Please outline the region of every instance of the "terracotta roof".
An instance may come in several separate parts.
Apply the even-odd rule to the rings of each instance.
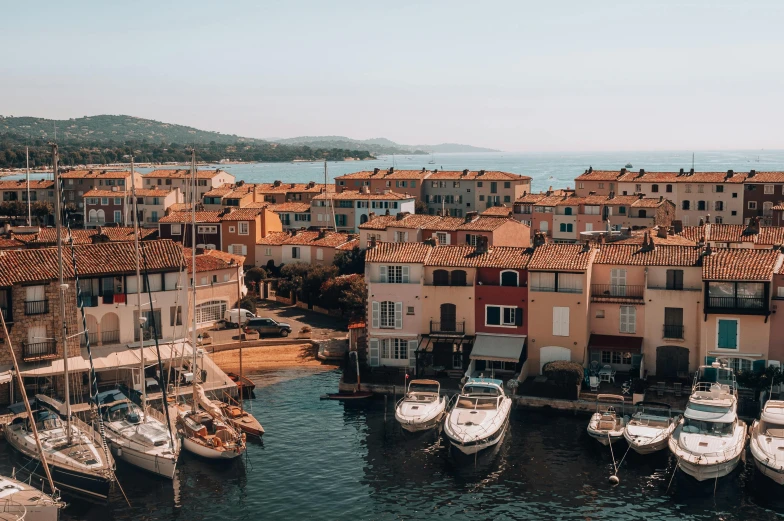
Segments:
[[[360,247],[360,243],[359,239],[353,239],[343,244],[342,244],[336,248],[337,250],[346,251],[350,251],[354,249],[356,247]]]
[[[489,181],[530,181],[532,178],[528,176],[498,171],[469,171],[465,174],[464,171],[435,171],[428,177],[428,181],[435,180],[453,180],[458,181],[462,180]]]
[[[0,237],[0,250],[7,249],[15,249],[19,248],[24,247],[25,243],[15,238],[11,237]]]
[[[255,220],[258,215],[262,213],[263,209],[257,208],[241,208],[232,211],[225,215],[220,218],[221,221],[250,221]]]
[[[694,242],[699,242],[705,240],[705,233],[706,233],[704,225],[702,226],[685,226],[679,234],[685,238]]]
[[[191,178],[191,173],[190,169],[159,169],[142,175],[146,178],[154,178],[187,179]],[[197,179],[210,179],[222,173],[228,173],[221,169],[211,170],[197,170],[196,175]]]
[[[100,190],[95,188],[84,193],[84,197],[125,197],[126,195],[130,197],[133,194],[131,190],[124,191]],[[135,191],[137,197],[165,197],[173,192],[173,191],[153,189],[137,188]]]
[[[704,240],[710,242],[735,243],[760,243],[760,238],[764,233],[765,241],[761,244],[778,244],[775,242],[769,242],[780,236],[779,232],[775,231],[777,227],[769,227],[761,226],[758,231],[754,231],[745,225],[707,223],[699,226],[684,227],[680,235],[697,242]]]
[[[92,237],[100,233],[108,237],[111,242],[129,242],[134,240],[134,231],[133,227],[118,227],[109,226],[90,229],[74,229],[70,231],[75,244],[92,244]],[[56,228],[41,228],[38,232],[30,234],[15,234],[15,239],[30,246],[52,245],[56,245]],[[140,239],[144,239],[153,234],[157,233],[157,229],[145,228],[140,228]],[[63,229],[63,235],[67,237],[67,231]]]
[[[508,207],[504,205],[505,206],[494,206],[487,209],[483,211],[480,215],[485,216],[508,217],[513,214],[513,208]]]
[[[175,212],[171,212],[167,215],[159,219],[159,223],[190,223],[192,220],[192,214],[188,211],[177,211]],[[219,223],[221,220],[220,211],[196,211],[195,219],[197,223]]]
[[[493,247],[482,253],[477,252],[476,248],[471,246],[454,246],[444,245],[435,247],[425,262],[425,266],[472,267],[499,268],[510,268],[523,269],[527,267],[532,255],[532,250],[528,248],[514,247]]]
[[[784,210],[784,204],[779,204],[777,205],[772,207],[772,210],[780,211]]]
[[[360,229],[379,230],[385,230],[390,227],[396,228],[417,229],[425,228],[443,218],[439,216],[420,214],[407,214],[402,213],[395,215],[379,215],[359,226]],[[398,219],[399,215],[403,218]]]
[[[66,179],[102,178],[121,179],[129,178],[131,174],[129,171],[106,170],[72,170],[74,171],[62,172],[59,174],[61,178]]]
[[[277,213],[285,213],[289,212],[298,213],[302,213],[309,212],[311,207],[309,203],[299,202],[288,202],[285,203],[269,205],[268,208],[270,210]]]
[[[746,178],[745,183],[784,183],[784,172],[756,172],[753,176],[749,173]]]
[[[392,180],[397,179],[414,179],[412,180],[422,179],[433,172],[426,170],[394,170],[390,173],[388,169],[380,169],[377,171],[363,171],[346,174],[335,178],[337,180],[373,179],[388,179]]]
[[[219,250],[207,249],[202,253],[196,255],[196,269],[197,273],[207,272],[231,268],[235,268],[244,264],[245,260],[245,256],[232,254]],[[192,264],[192,250],[189,248],[182,248],[184,260],[188,273],[193,273]]]
[[[382,193],[363,193],[359,191],[347,190],[342,192],[328,194],[322,193],[314,197],[313,200],[321,200],[325,199],[340,200],[401,200],[414,199],[417,197],[412,194],[402,194],[394,192]]]
[[[15,190],[26,189],[27,185],[25,180],[2,180],[0,183],[0,190]],[[30,189],[54,189],[54,181],[48,180],[30,180]]]
[[[639,198],[631,204],[631,207],[636,208],[657,208],[661,206],[669,203],[675,205],[669,199],[663,198]]]
[[[761,245],[784,245],[784,228],[773,226],[762,226],[760,229],[756,244]]]
[[[8,250],[0,252],[0,263],[4,266],[0,276],[0,285],[7,286],[18,283],[51,281],[58,277],[57,247],[17,250]],[[79,276],[89,276],[115,274],[134,274],[136,269],[136,255],[134,243],[109,242],[111,243],[77,245],[75,253]],[[159,240],[140,243],[146,254],[148,270],[159,271],[179,268],[183,262],[182,251],[179,245],[169,240]],[[69,279],[73,279],[73,270],[69,252],[65,251],[70,260],[64,263],[65,276]]]
[[[588,269],[595,254],[596,250],[592,248],[586,251],[581,244],[546,244],[536,248],[527,268],[531,270],[562,271],[584,271]]]
[[[544,207],[555,206],[559,205],[559,203],[570,200],[561,195],[550,195],[542,198],[538,201],[534,203],[534,206]],[[580,203],[574,203],[575,205]]]
[[[173,203],[166,209],[171,213],[178,212],[182,212],[189,211],[191,207],[190,203]]]
[[[320,193],[324,191],[324,184],[317,183],[313,182],[309,183],[285,183],[277,181],[273,183],[246,184],[245,186],[251,186],[256,193],[268,194],[283,193]],[[327,185],[327,192],[335,192],[334,185]]]
[[[624,239],[612,242],[612,244],[632,244],[641,245],[643,241],[645,232],[649,233],[651,239],[655,245],[688,246],[696,246],[696,241],[691,240],[683,236],[675,234],[668,234],[666,238],[659,237],[656,228],[650,228],[652,229],[637,230],[633,231],[631,237]]]
[[[427,244],[421,243],[379,243],[375,246],[366,250],[366,262],[382,262],[405,263],[423,263],[431,252],[433,247]]]
[[[764,281],[771,280],[774,270],[780,263],[780,254],[776,251],[745,248],[718,249],[703,258],[703,280],[737,280]]]
[[[693,246],[679,246],[665,245],[657,246],[652,250],[646,251],[639,245],[613,243],[601,246],[594,260],[594,264],[650,266],[698,266],[703,249]]]
[[[543,199],[548,196],[544,193],[539,193],[535,194],[533,193],[529,193],[515,200],[515,204],[532,204],[537,202]]]
[[[575,178],[575,182],[586,181],[614,181],[626,183],[731,183],[736,184],[743,183],[747,177],[747,173],[735,172],[731,176],[726,172],[697,172],[690,174],[688,170],[683,173],[677,172],[653,172],[622,169],[618,171],[609,171],[597,170],[587,171]]]
[[[204,197],[221,197],[233,191],[234,190],[233,186],[229,185],[224,185],[219,187],[212,189],[204,193]]]
[[[313,246],[328,247],[335,248],[349,241],[349,236],[348,234],[332,232],[327,232],[325,237],[320,239],[318,237],[311,243]]]
[[[433,221],[422,227],[423,230],[438,231],[455,231],[462,226],[465,222],[463,218],[453,217],[439,217],[438,220]]]
[[[290,238],[290,234],[287,232],[271,232],[263,238],[258,240],[256,244],[269,245],[280,245],[284,244],[287,239]]]
[[[590,171],[586,171],[582,174],[575,178],[575,181],[614,181],[623,174],[619,171],[612,171],[592,170]]]
[[[512,223],[521,227],[527,226],[520,222],[511,218],[505,217],[479,216],[479,217],[463,224],[457,228],[460,231],[493,231],[508,223]]]

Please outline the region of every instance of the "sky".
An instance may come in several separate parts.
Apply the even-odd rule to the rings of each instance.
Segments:
[[[784,113],[784,2],[543,1],[301,1],[82,2],[25,2],[0,0],[0,114],[64,119],[99,114],[125,114],[256,138],[310,135],[343,135],[358,139],[384,137],[406,144],[462,143],[520,152],[572,151],[782,149]]]

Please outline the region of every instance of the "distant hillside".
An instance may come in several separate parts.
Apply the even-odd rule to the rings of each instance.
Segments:
[[[323,147],[367,150],[373,155],[406,154],[447,153],[470,152],[498,152],[498,150],[467,145],[447,143],[434,145],[406,145],[397,143],[385,138],[377,138],[362,140],[357,140],[342,136],[303,136],[293,138],[273,140],[282,144],[292,144]]]
[[[59,143],[114,143],[133,142],[196,144],[204,145],[213,142],[218,144],[263,143],[262,140],[201,130],[185,126],[122,115],[100,115],[66,120],[55,120],[31,117],[8,117],[0,116],[0,134],[7,133],[28,136],[33,139],[54,140],[55,126]]]

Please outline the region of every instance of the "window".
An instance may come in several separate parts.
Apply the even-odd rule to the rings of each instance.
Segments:
[[[238,234],[241,235],[248,235],[249,233],[249,223],[247,222],[239,222],[238,225]]]
[[[732,194],[732,198],[737,198],[738,196],[737,192],[733,193]],[[733,214],[734,215],[735,215],[734,211]]]
[[[635,184],[635,192],[638,193],[642,192],[642,188],[641,184]]]
[[[473,234],[466,234],[466,245],[476,247],[478,240],[481,236]]]
[[[323,249],[321,248],[317,248],[316,253],[316,260],[323,260]]]
[[[557,291],[564,293],[582,293],[582,275],[577,273],[557,273]]]
[[[641,218],[646,218],[647,216],[647,211],[642,209],[638,211],[638,217]]]
[[[436,286],[445,286],[449,285],[449,274],[447,270],[439,269],[433,272],[433,284]]]
[[[170,326],[176,326],[182,325],[182,306],[170,306]]]
[[[511,188],[511,182],[504,182],[504,188],[507,189]]]
[[[769,201],[764,201],[762,207],[763,211],[763,215],[768,217],[772,215],[772,211],[773,203]]]
[[[216,234],[217,232],[217,226],[215,225],[199,225],[197,228],[197,233],[202,234]]]
[[[300,253],[300,248],[298,247],[292,247],[291,251],[292,253],[292,255],[291,255],[293,259],[297,259],[301,258]]]
[[[599,215],[600,213],[600,206],[597,206],[593,205],[591,206],[585,206],[584,209],[584,214],[589,215]]]
[[[460,186],[460,182],[458,181],[454,181],[453,184],[453,188],[459,188]]]
[[[266,247],[265,250],[265,256],[272,256],[272,248],[270,247]]]
[[[375,304],[379,304],[379,328],[398,328],[402,328],[402,318],[400,319],[401,325],[397,327],[396,323],[398,322],[397,315],[397,309],[399,306],[402,312],[402,303],[397,303],[390,301],[384,301]]]
[[[636,308],[633,306],[620,306],[620,333],[628,333],[632,334],[636,332]]]
[[[115,199],[114,197],[114,205],[122,205],[122,198],[120,198],[116,197]]]
[[[571,207],[565,207],[564,211],[564,215],[572,215],[573,211]]]
[[[569,312],[570,308],[566,307],[553,307],[553,336],[569,336]]]
[[[394,242],[401,243],[402,243],[408,242],[408,232],[395,231],[394,234]]]
[[[477,184],[477,188],[481,188],[483,187],[483,183],[482,181],[478,181]]]
[[[381,282],[394,283],[409,283],[409,266],[389,265],[391,266],[380,266],[380,276]]]
[[[767,184],[765,185],[764,186],[764,194],[769,195],[774,194],[774,185],[771,185]]]
[[[500,285],[503,286],[517,287],[518,285],[519,275],[517,271],[507,270],[501,272],[500,277]]]
[[[487,305],[485,323],[486,326],[512,327],[522,326],[522,309],[516,307]]]
[[[497,193],[497,182],[491,182],[490,185],[490,192],[494,194]]]
[[[509,196],[504,196],[504,202],[507,203],[511,202],[511,197]]]
[[[336,226],[339,227],[345,227],[346,225],[347,220],[347,216],[344,214],[336,214],[335,217]]]
[[[619,215],[625,215],[626,213],[626,207],[624,206],[620,206],[619,205],[618,210]]]
[[[569,223],[560,223],[560,232],[570,233],[573,232],[573,224]]]
[[[595,315],[597,319],[598,318],[605,318],[605,311],[602,309],[598,309],[600,310],[597,310]]]
[[[683,331],[683,308],[673,308],[665,307],[664,322],[664,331],[663,338],[673,338],[680,339],[684,338]]]
[[[688,200],[683,200],[682,203],[682,209],[685,210],[690,210],[690,201]]]
[[[671,290],[683,290],[683,270],[677,269],[668,269],[666,272],[666,289]]]
[[[685,192],[687,193],[691,193],[692,191],[692,189],[691,184],[686,184],[685,187]]]
[[[715,211],[723,211],[723,201],[715,201],[714,204]]]
[[[738,349],[738,319],[717,319],[717,349]]]
[[[543,291],[554,292],[556,289],[556,274],[547,272],[530,272],[531,282],[531,291]]]
[[[748,209],[751,210],[756,210],[757,208],[757,202],[755,201],[748,201]]]
[[[698,193],[703,193],[704,191],[704,185],[701,185],[701,184],[697,186],[698,190]]]
[[[445,232],[438,232],[435,234],[439,245],[449,245],[449,235]]]
[[[232,226],[230,226],[228,227],[229,233],[235,233],[236,227]]]
[[[753,363],[751,360],[739,358],[729,358],[729,365],[736,373],[742,371],[753,371]]]
[[[599,189],[603,189],[604,187],[604,183],[598,183],[598,187]]]
[[[408,359],[408,342],[406,339],[394,338],[387,338],[385,339],[380,339],[381,346],[381,357],[387,359],[395,359],[404,360]]]
[[[702,201],[698,201],[697,208],[700,211],[705,211],[706,209],[706,201],[700,200]]]
[[[180,224],[171,224],[170,227],[170,234],[173,235],[181,235],[182,233],[182,225]]]
[[[228,246],[228,253],[236,255],[247,255],[247,245],[241,244],[233,244]]]
[[[407,310],[406,314],[409,315],[414,315],[415,313],[415,307],[413,306],[407,306]]]
[[[162,331],[161,312],[159,308],[153,311],[142,311],[142,315],[146,320],[142,328],[144,340],[149,340],[155,338],[162,339]],[[134,341],[140,341],[140,328],[134,326]],[[134,311],[134,323],[139,325],[139,315],[138,311]]]
[[[485,197],[484,195],[480,195],[479,197],[479,201],[485,201]]]
[[[114,222],[117,223],[121,223],[122,221],[122,212],[118,210],[115,210],[114,213]]]
[[[673,188],[671,184],[667,184],[665,188],[665,191],[669,193],[671,193],[673,190]]]
[[[657,193],[659,190],[659,188],[657,184],[653,184],[651,187],[651,191],[655,193]]]
[[[450,275],[451,275],[451,286],[467,286],[467,273],[463,270],[453,270]]]

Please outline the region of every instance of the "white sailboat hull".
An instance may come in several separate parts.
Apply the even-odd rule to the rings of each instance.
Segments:
[[[176,468],[177,460],[173,455],[169,456],[164,456],[136,449],[110,438],[109,440],[111,451],[114,457],[141,469],[169,479],[173,479]]]
[[[222,459],[226,460],[230,459],[234,459],[241,456],[242,452],[227,450],[218,450],[207,447],[188,438],[183,436],[182,439],[182,444],[185,449],[190,452],[201,457],[209,459]]]

